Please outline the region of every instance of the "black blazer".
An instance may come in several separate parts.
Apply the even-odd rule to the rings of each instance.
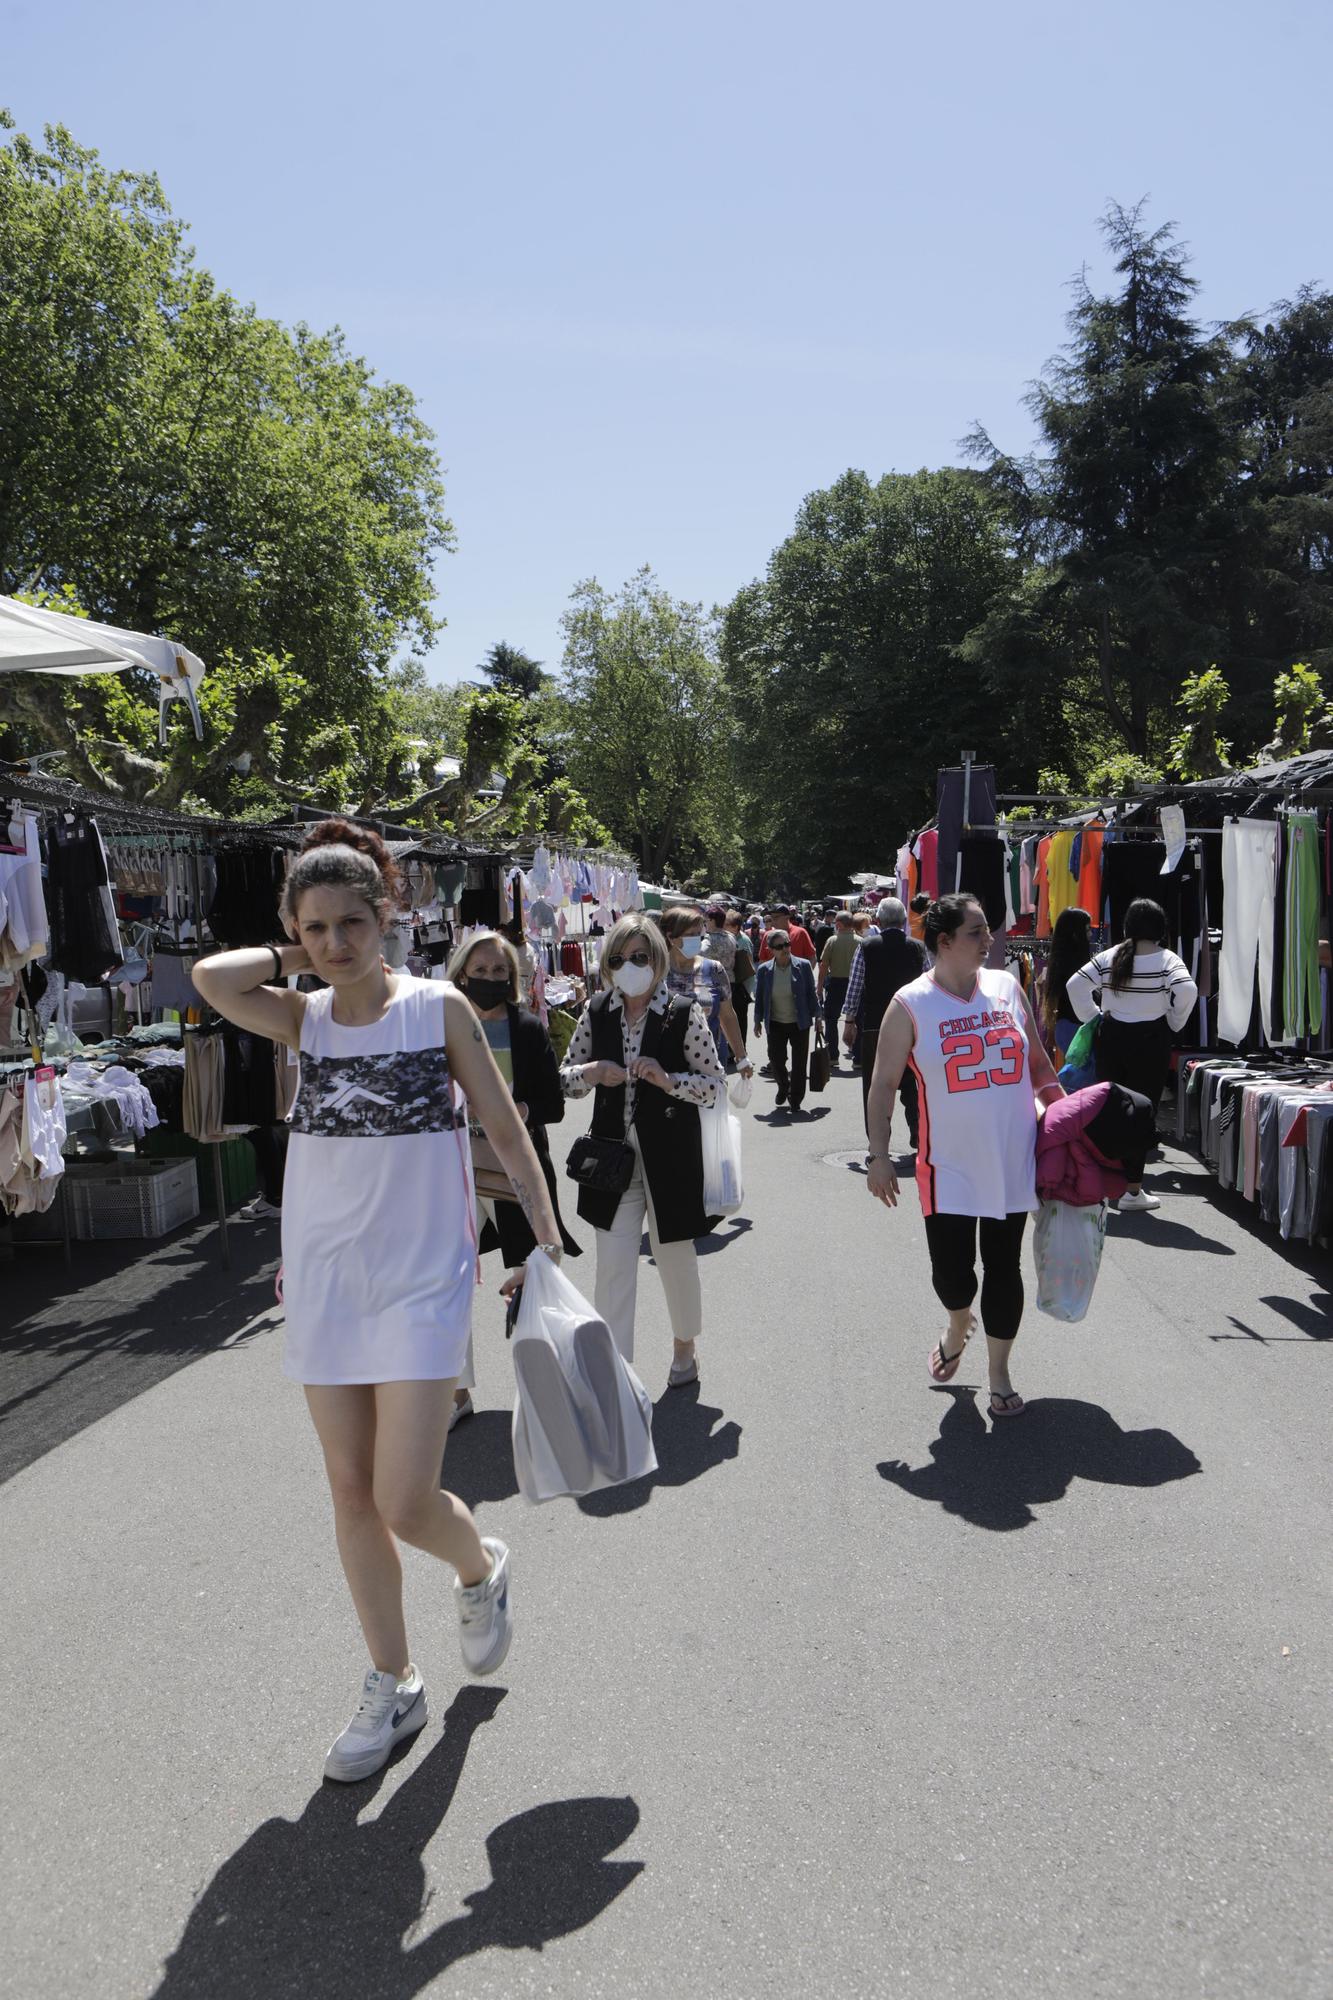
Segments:
[[[527,1126],[551,1196],[566,1254],[581,1255],[580,1249],[560,1217],[555,1172],[550,1157],[546,1126],[564,1120],[565,1106],[558,1061],[544,1026],[536,1016],[511,1004],[507,1007],[515,1102],[527,1105]],[[537,1241],[518,1203],[507,1201],[496,1204],[496,1225],[487,1220],[479,1241],[482,1252],[499,1247],[508,1267],[522,1265]]]
[[[714,1230],[720,1218],[704,1214],[702,1138],[699,1109],[691,1103],[667,1098],[660,1090],[645,1085],[636,1092],[636,1126],[644,1172],[651,1193],[659,1238],[664,1243],[695,1239]],[[641,1055],[656,1057],[670,1073],[686,1070],[685,1043],[692,1003],[677,998],[670,1001],[665,1015],[650,1006],[641,1046]],[[624,1063],[623,1013],[609,1007],[610,994],[604,990],[590,1001],[593,1059]],[[624,1143],[626,1086],[596,1086],[592,1135]],[[578,1198],[578,1214],[595,1228],[609,1230],[622,1197],[581,1187]]]

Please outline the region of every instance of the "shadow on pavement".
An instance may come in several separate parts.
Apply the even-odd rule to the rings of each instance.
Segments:
[[[1247,1200],[1241,1192],[1223,1187],[1213,1174],[1190,1153],[1176,1149],[1149,1183],[1154,1191],[1169,1199],[1171,1211],[1186,1203],[1201,1205],[1206,1217],[1217,1211],[1279,1260],[1324,1283],[1328,1272],[1328,1252],[1314,1243],[1295,1238],[1283,1239],[1277,1226],[1265,1218],[1256,1203]],[[1153,1215],[1124,1219],[1152,1223]]]
[[[462,1421],[448,1439],[443,1461],[442,1484],[471,1507],[502,1502],[518,1495],[519,1489],[514,1466],[512,1439],[512,1414],[508,1411],[477,1410],[471,1418]]]
[[[1311,1340],[1322,1341],[1333,1339],[1333,1315],[1329,1312],[1333,1304],[1333,1297],[1326,1293],[1313,1295],[1309,1302],[1275,1295],[1261,1296],[1259,1302],[1304,1332]]]
[[[682,1389],[667,1389],[654,1407],[652,1436],[659,1463],[657,1471],[645,1478],[583,1496],[576,1502],[583,1514],[606,1517],[632,1512],[648,1503],[655,1487],[681,1487],[740,1454],[741,1427],[733,1421],[713,1429],[723,1410],[701,1404],[698,1384]]]
[[[218,1255],[216,1226],[210,1221],[146,1245],[141,1242],[75,1242],[72,1268],[66,1270],[58,1252],[25,1248],[3,1269],[0,1354],[5,1393],[0,1400],[0,1483],[188,1363],[229,1343],[244,1329],[252,1337],[262,1316],[277,1313],[273,1281],[279,1256],[276,1230],[240,1224],[229,1231],[233,1268],[224,1271]]]
[[[1074,1399],[1040,1398],[1030,1401],[1023,1417],[989,1424],[977,1404],[975,1389],[954,1387],[937,1391],[951,1400],[937,1439],[930,1447],[931,1464],[914,1469],[895,1459],[876,1467],[882,1479],[982,1528],[1002,1532],[1023,1528],[1037,1520],[1032,1507],[1062,1498],[1075,1478],[1134,1487],[1160,1486],[1198,1473],[1202,1466],[1193,1452],[1170,1432],[1158,1429],[1126,1433],[1102,1407]]]
[[[717,1231],[695,1240],[696,1252],[700,1255],[713,1254],[726,1248],[753,1229],[753,1220],[740,1216],[725,1219]],[[722,1227],[729,1233],[722,1234]]]
[[[536,1950],[593,1922],[642,1870],[644,1863],[606,1858],[635,1832],[641,1814],[633,1798],[587,1797],[558,1801],[527,1810],[498,1826],[485,1840],[492,1881],[461,1898],[469,1911],[421,1934],[430,1899],[423,1856],[455,1797],[472,1737],[504,1700],[504,1689],[461,1690],[445,1716],[443,1736],[374,1820],[359,1819],[381,1780],[348,1786],[322,1784],[298,1821],[270,1819],[227,1860],[203,1890],[155,1991],[154,2000],[239,2000],[243,1994],[279,2000],[409,2000],[462,1958],[487,1949]]]
[[[1215,1333],[1208,1336],[1214,1342],[1247,1339],[1259,1345],[1291,1344],[1301,1346],[1333,1339],[1333,1320],[1328,1312],[1333,1300],[1326,1294],[1317,1294],[1308,1302],[1272,1295],[1262,1296],[1258,1302],[1299,1330],[1290,1334],[1263,1333],[1234,1314],[1228,1314],[1228,1323],[1237,1330],[1233,1333]]]
[[[1121,1212],[1113,1209],[1108,1220],[1117,1238],[1130,1238],[1151,1247],[1234,1256],[1234,1248],[1183,1223],[1164,1217],[1162,1211]]]

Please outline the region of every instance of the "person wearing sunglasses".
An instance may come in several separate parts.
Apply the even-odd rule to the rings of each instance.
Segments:
[[[767,1035],[770,1070],[777,1085],[776,1109],[789,1104],[793,1115],[800,1112],[806,1092],[811,1031],[819,1008],[813,969],[807,960],[793,957],[792,940],[785,929],[770,930],[765,942],[769,955],[757,970],[754,1021],[756,1034]]]
[[[577,1212],[595,1230],[595,1305],[628,1362],[633,1360],[637,1281],[644,1224],[664,1292],[675,1347],[667,1385],[680,1389],[700,1380],[696,1344],[702,1328],[702,1300],[695,1241],[716,1224],[704,1212],[701,1109],[715,1105],[724,1086],[723,1070],[707,1020],[694,999],[673,996],[667,984],[670,957],[664,935],[645,913],[632,913],[619,919],[606,934],[599,968],[606,986],[592,998],[576,1029],[560,1074],[565,1094],[576,1099],[595,1091],[591,1135],[629,1145],[635,1158],[629,1184],[620,1194],[581,1186]]]

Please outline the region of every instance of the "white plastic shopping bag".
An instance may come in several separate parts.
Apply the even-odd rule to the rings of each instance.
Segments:
[[[1042,1201],[1034,1230],[1034,1255],[1038,1279],[1037,1310],[1066,1323],[1082,1321],[1090,1304],[1101,1261],[1107,1222],[1107,1203],[1082,1207],[1059,1201]]]
[[[658,1467],[652,1440],[652,1403],[645,1388],[620,1354],[610,1330],[559,1268],[540,1250],[529,1256],[513,1337],[516,1392],[512,1431],[515,1468],[521,1493],[532,1502],[585,1493],[644,1477]]]
[[[703,1202],[705,1213],[710,1216],[722,1216],[734,1213],[741,1207],[743,1199],[740,1122],[731,1111],[725,1093],[719,1092],[717,1103],[700,1111],[703,1161]]]
[[[740,1070],[735,1070],[728,1079],[727,1090],[731,1103],[737,1110],[745,1109],[750,1103],[754,1085],[753,1072],[744,1075]]]

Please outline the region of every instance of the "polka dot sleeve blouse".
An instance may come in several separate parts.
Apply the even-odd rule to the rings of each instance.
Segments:
[[[704,1108],[715,1104],[725,1084],[725,1076],[707,1020],[697,1004],[692,1004],[685,1038],[686,1070],[672,1074],[670,1096]],[[572,1099],[584,1096],[592,1086],[584,1079],[583,1068],[592,1059],[591,1016],[585,1009],[572,1038],[560,1075],[565,1094]],[[621,1015],[626,1064],[633,1062],[640,1054],[645,1024],[650,1012],[666,1013],[671,997],[662,985],[638,1022],[625,1021],[623,1006],[618,995],[613,995],[610,1004],[612,1011]],[[632,1079],[626,1094],[626,1130],[632,1115],[635,1085]]]

